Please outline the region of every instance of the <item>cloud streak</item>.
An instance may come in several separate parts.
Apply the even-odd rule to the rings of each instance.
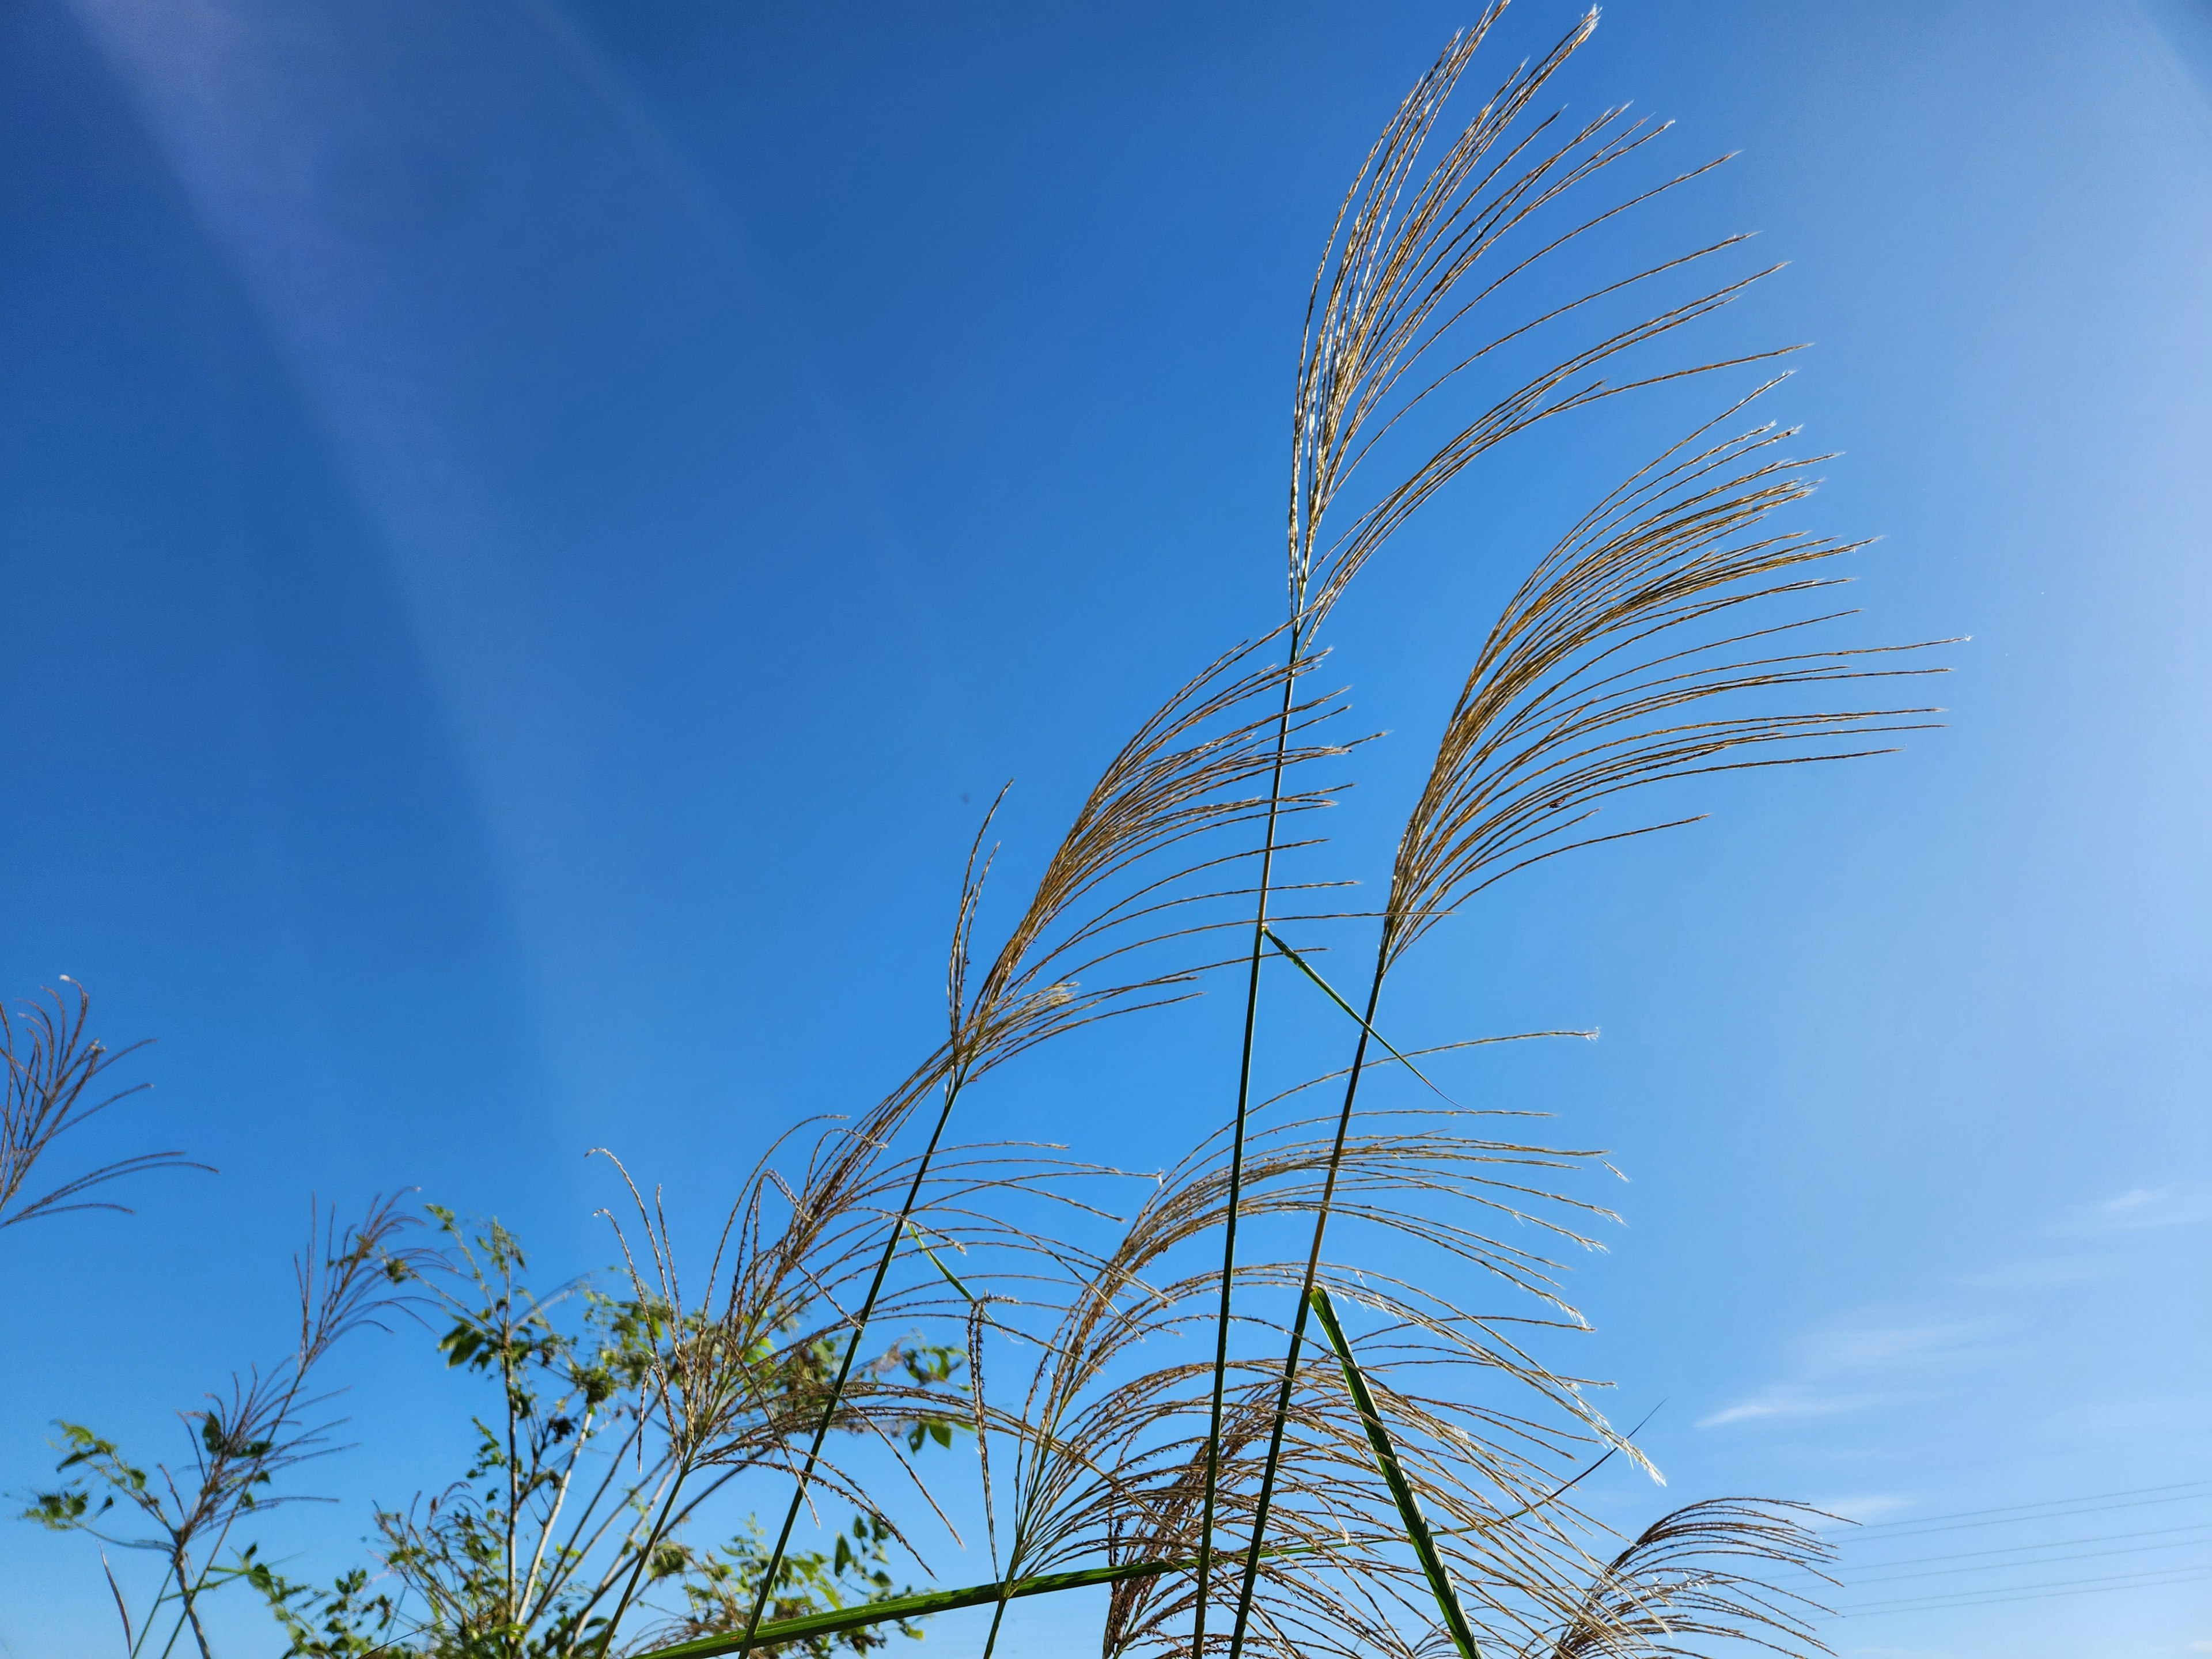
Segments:
[[[2212,1223],[2212,1182],[2189,1182],[2154,1188],[2136,1188],[2078,1213],[2064,1230],[2084,1234],[2106,1234]]]
[[[1939,1375],[1990,1356],[1986,1326],[1980,1322],[1948,1321],[1914,1322],[1854,1322],[1814,1332],[1802,1341],[1796,1377],[1771,1386],[1697,1420],[1698,1429],[1719,1428],[1765,1420],[1835,1415],[1885,1403]]]

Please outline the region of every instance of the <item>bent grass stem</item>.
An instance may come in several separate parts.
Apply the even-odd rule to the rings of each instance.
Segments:
[[[1224,1227],[1224,1252],[1199,1545],[1192,1658],[1202,1656],[1210,1583],[1233,1279],[1249,1115],[1256,1018],[1264,940],[1271,936],[1267,925],[1292,699],[1293,679],[1286,676],[1277,732],[1263,842],[1242,1042]],[[1298,626],[1294,623],[1290,635],[1288,660],[1295,665],[1300,641]]]
[[[732,1650],[745,1655],[752,1646],[821,1452],[831,1428],[870,1319],[895,1259],[902,1230],[908,1224],[923,1183],[961,1090],[961,1081],[957,1073],[946,1081],[945,1102],[925,1151],[918,1163],[900,1212],[891,1227],[869,1289],[854,1321],[853,1333],[804,1464],[774,1550],[765,1567],[743,1638]]]
[[[1231,1642],[1230,1659],[1239,1659],[1247,1631],[1299,1357],[1316,1286],[1322,1247],[1372,1028],[1372,1022],[1388,964],[1387,934],[1378,947],[1364,1014],[1360,1018],[1360,1030],[1315,1223],[1315,1230],[1295,1315],[1274,1413]]]

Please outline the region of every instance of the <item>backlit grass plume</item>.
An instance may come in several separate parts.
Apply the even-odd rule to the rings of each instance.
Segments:
[[[1851,547],[1771,525],[1772,515],[1810,493],[1804,465],[1771,453],[1789,434],[1765,429],[1714,440],[1733,409],[1635,472],[1572,528],[1521,584],[1487,633],[1445,727],[1430,771],[1399,839],[1338,1121],[1339,1138],[1348,1136],[1381,993],[1389,971],[1412,945],[1482,888],[1552,854],[1663,825],[1638,825],[1601,836],[1586,826],[1608,797],[1701,774],[1865,755],[1867,737],[1924,726],[1929,708],[1859,703],[1864,683],[1935,672],[1877,648],[1790,648],[1802,629],[1835,620],[1803,603],[1838,579],[1816,568]],[[1251,1531],[1252,1546],[1264,1546],[1311,1295],[1320,1274],[1339,1162],[1332,1160],[1315,1219]],[[1231,1652],[1241,1651],[1265,1557],[1249,1546]]]
[[[125,1176],[164,1168],[208,1169],[175,1150],[127,1155],[65,1178],[33,1197],[25,1194],[33,1170],[59,1138],[107,1109],[149,1087],[143,1082],[106,1094],[103,1079],[112,1066],[144,1044],[134,1043],[116,1051],[92,1037],[88,1031],[91,998],[82,987],[65,979],[75,1001],[52,989],[12,1014],[0,1006],[0,1060],[6,1069],[0,1095],[0,1229],[36,1218],[89,1209],[122,1210],[125,1206],[94,1191]]]
[[[1445,120],[1503,8],[1493,4],[1418,79],[1365,159],[1329,230],[1307,307],[1292,396],[1285,612],[1179,684],[1110,757],[1025,890],[1003,900],[992,805],[953,891],[942,1023],[914,1068],[872,1106],[789,1130],[739,1180],[709,1255],[683,1261],[659,1189],[629,1179],[617,1294],[581,1281],[534,1298],[511,1234],[434,1211],[450,1243],[434,1261],[387,1246],[381,1210],[332,1260],[377,1261],[447,1315],[446,1359],[498,1388],[504,1413],[449,1492],[380,1513],[379,1592],[363,1568],[321,1595],[246,1564],[301,1652],[501,1655],[505,1659],[858,1654],[956,1608],[988,1609],[987,1659],[1033,1597],[1100,1592],[1106,1656],[1633,1659],[1737,1637],[1793,1654],[1815,1646],[1809,1607],[1783,1589],[1826,1559],[1800,1508],[1735,1498],[1677,1508],[1622,1547],[1583,1511],[1577,1487],[1610,1458],[1649,1468],[1561,1347],[1583,1329],[1564,1275],[1613,1217],[1581,1192],[1598,1152],[1554,1146],[1512,1103],[1465,1107],[1455,1069],[1528,1032],[1415,1046],[1383,1009],[1383,988],[1410,951],[1502,879],[1559,854],[1691,821],[1682,793],[1717,775],[1877,754],[1928,721],[1915,650],[1845,641],[1832,592],[1856,546],[1799,526],[1814,465],[1745,411],[1776,382],[1705,404],[1720,411],[1626,474],[1548,547],[1485,546],[1504,603],[1464,618],[1468,659],[1371,905],[1288,916],[1283,894],[1352,884],[1285,825],[1329,799],[1312,767],[1352,755],[1337,696],[1315,693],[1319,634],[1363,568],[1426,501],[1507,439],[1622,392],[1775,357],[1680,354],[1680,334],[1763,276],[1721,259],[1742,237],[1621,258],[1630,214],[1714,165],[1640,173],[1662,128],[1612,107],[1579,122],[1539,107],[1597,20],[1482,83],[1464,120]],[[972,1145],[952,1133],[966,1091],[1063,1036],[1103,1047],[1224,968],[1243,969],[1234,1099],[1193,1071],[1168,1073],[1149,1110],[1193,1124],[1189,1152],[1146,1177],[1105,1167],[1042,1113],[1031,1144]],[[22,1170],[106,1064],[80,1042],[82,1012],[14,1046],[0,1219],[74,1198],[117,1165],[11,1214]],[[1275,959],[1285,1007],[1332,1047],[1302,1082],[1261,1041],[1261,969]],[[766,1501],[770,1522],[712,1550],[692,1542],[714,1506]],[[801,1511],[827,1498],[854,1512],[831,1543],[794,1548]],[[1359,931],[1364,981],[1305,937],[1321,925]],[[930,1562],[956,1517],[981,1529],[963,1572]],[[1382,1068],[1407,1073],[1378,1110],[1361,1086]],[[891,1577],[894,1546],[932,1583],[909,1590]],[[1277,855],[1297,850],[1316,868],[1286,884]]]
[[[1577,125],[1537,109],[1535,100],[1596,28],[1596,10],[1587,11],[1548,52],[1504,73],[1437,158],[1423,166],[1447,106],[1505,5],[1497,0],[1418,79],[1364,160],[1329,230],[1309,299],[1293,403],[1287,530],[1287,622],[1293,655],[1310,641],[1358,573],[1423,504],[1488,451],[1536,423],[1628,391],[1781,353],[1639,365],[1610,380],[1613,363],[1730,303],[1771,268],[1646,299],[1747,239],[1737,234],[1651,258],[1632,258],[1569,279],[1566,296],[1532,293],[1536,277],[1589,244],[1589,234],[1708,172],[1717,161],[1693,165],[1650,183],[1611,191],[1614,172],[1666,130],[1614,106]],[[1231,1217],[1224,1235],[1223,1297],[1234,1281],[1241,1150],[1251,1101],[1255,1041],[1276,846],[1273,816],[1267,822],[1246,978],[1245,1019],[1236,1094]],[[1207,1473],[1195,1646],[1204,1646],[1217,1473]],[[1212,1438],[1219,1437],[1231,1315],[1225,1300],[1218,1311]],[[1279,763],[1272,784],[1279,794],[1288,769]],[[1288,744],[1287,702],[1278,746]]]
[[[963,1089],[1006,1060],[1097,1020],[1176,999],[1190,981],[1194,965],[1187,955],[1149,969],[1161,948],[1206,937],[1207,923],[1190,917],[1191,908],[1232,895],[1212,880],[1244,855],[1212,845],[1212,833],[1322,803],[1318,794],[1254,793],[1257,779],[1278,779],[1283,765],[1343,750],[1326,743],[1283,746],[1334,712],[1326,700],[1297,701],[1297,684],[1313,662],[1293,655],[1275,665],[1257,658],[1267,641],[1226,653],[1177,690],[1116,753],[1082,805],[998,951],[971,986],[974,935],[988,869],[980,833],[963,880],[947,969],[948,1036],[935,1055],[856,1128],[849,1149],[829,1162],[827,1178],[796,1198],[790,1263],[805,1259],[815,1224],[931,1091],[942,1101],[901,1205],[887,1222],[872,1281],[851,1319],[851,1336],[805,1455],[747,1626],[748,1638],[757,1630],[864,1336]],[[1104,983],[1085,982],[1100,969],[1110,969]]]

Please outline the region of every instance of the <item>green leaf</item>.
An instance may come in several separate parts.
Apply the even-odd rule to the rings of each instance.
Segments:
[[[439,1349],[447,1354],[448,1367],[461,1367],[477,1358],[485,1342],[483,1333],[465,1321],[456,1325],[438,1344]]]
[[[951,1272],[923,1240],[915,1224],[909,1218],[907,1228],[915,1245],[953,1287],[971,1304],[977,1299],[958,1277]]]
[[[1310,1304],[1321,1321],[1337,1354],[1350,1395],[1362,1417],[1376,1460],[1395,1502],[1409,1540],[1428,1579],[1445,1625],[1463,1659],[1480,1659],[1480,1650],[1431,1532],[1325,1289],[1316,1285],[1310,1292]]]
[[[1263,927],[1261,931],[1267,940],[1328,995],[1340,1008],[1427,1087],[1446,1100],[1450,1098],[1358,1013],[1300,954],[1279,939],[1271,929]]]

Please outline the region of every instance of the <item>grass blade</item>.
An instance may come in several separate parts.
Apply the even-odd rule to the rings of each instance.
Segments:
[[[1309,963],[1302,955],[1279,938],[1270,928],[1261,929],[1267,941],[1289,959],[1328,996],[1393,1056],[1426,1086],[1449,1102],[1450,1097],[1416,1067],[1412,1061],[1385,1038]]]
[[[911,1619],[1032,1595],[1086,1588],[1189,1569],[1196,1565],[1195,1557],[1160,1562],[1127,1563],[1038,1576],[1009,1583],[1000,1582],[945,1590],[926,1591],[794,1619],[761,1624],[750,1638],[750,1646],[762,1648],[834,1635],[880,1623]],[[743,1632],[731,1632],[691,1640],[640,1655],[637,1659],[712,1659],[737,1652],[749,1644]]]
[[[1463,1659],[1480,1659],[1480,1650],[1426,1522],[1325,1288],[1316,1285],[1310,1293],[1310,1301],[1340,1360],[1347,1389],[1363,1419],[1378,1466],[1397,1505],[1408,1537],[1434,1593],[1444,1623]]]
[[[915,1246],[948,1282],[971,1304],[976,1304],[978,1298],[927,1244],[915,1224],[909,1218],[907,1224],[907,1230]]]

